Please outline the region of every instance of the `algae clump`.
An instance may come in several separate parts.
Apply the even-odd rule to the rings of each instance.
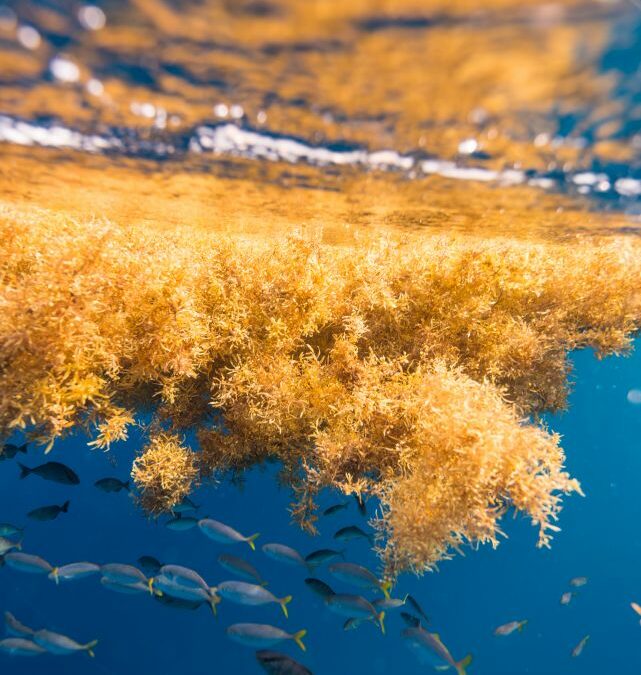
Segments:
[[[272,459],[282,462],[282,477],[297,495],[293,513],[305,527],[314,530],[314,495],[325,486],[379,496],[378,547],[388,574],[429,569],[464,544],[498,543],[501,516],[511,507],[525,513],[539,529],[539,545],[547,545],[561,507],[561,495],[581,490],[567,473],[558,437],[544,429],[537,414],[564,407],[568,388],[569,350],[591,345],[599,355],[626,351],[641,319],[641,244],[630,237],[587,238],[558,243],[522,239],[426,236],[406,240],[378,239],[352,247],[333,247],[299,237],[249,241],[193,229],[157,232],[98,222],[77,222],[45,211],[4,209],[0,213],[0,433],[5,438],[19,428],[47,447],[77,428],[85,428],[100,449],[124,439],[142,409],[152,416],[149,441],[131,472],[147,511],[167,510],[185,496],[196,481]],[[179,439],[186,430],[196,431],[200,447],[194,452]]]

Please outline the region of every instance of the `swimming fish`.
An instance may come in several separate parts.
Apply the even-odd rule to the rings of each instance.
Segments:
[[[148,583],[142,582],[121,583],[113,580],[107,577],[101,577],[101,583],[106,589],[123,594],[132,594],[149,593],[150,591]]]
[[[197,510],[199,507],[188,497],[184,497],[180,502],[172,507],[171,512],[178,514]]]
[[[11,568],[22,572],[36,574],[50,574],[53,570],[53,566],[42,558],[37,556],[20,552],[11,552],[4,555],[5,564]]]
[[[569,583],[574,587],[581,587],[587,584],[588,582],[588,578],[586,577],[575,577],[571,579]]]
[[[285,654],[267,650],[260,650],[256,652],[256,658],[264,671],[270,675],[313,675],[311,671]]]
[[[186,600],[182,598],[178,598],[165,594],[154,594],[154,599],[166,606],[174,609],[195,610],[201,607],[207,601],[203,599]]]
[[[372,601],[372,605],[379,610],[387,610],[398,609],[406,604],[407,596],[403,599],[397,598],[379,598]]]
[[[22,535],[23,529],[13,525],[9,523],[0,523],[0,537],[11,537],[17,535]]]
[[[163,565],[162,563],[152,556],[145,555],[140,557],[137,562],[139,563],[142,568],[148,575],[153,576],[157,574]]]
[[[638,614],[641,615],[641,606],[635,602],[631,602],[630,605],[633,610]]]
[[[34,633],[33,637],[33,641],[38,645],[50,653],[57,655],[67,655],[81,651],[86,651],[91,657],[95,656],[93,650],[98,641],[94,640],[86,644],[81,644],[70,638],[64,635],[47,630],[39,630]]]
[[[215,616],[217,613],[217,604],[221,601],[215,592],[215,589],[205,589],[201,587],[191,586],[187,586],[165,576],[162,574],[150,580],[151,587],[155,593],[159,592],[186,601],[203,603],[208,602]]]
[[[15,637],[24,637],[29,638],[34,632],[32,629],[23,624],[12,614],[7,610],[4,615],[5,626],[8,634]]]
[[[173,518],[166,523],[166,527],[171,530],[176,531],[186,531],[191,529],[198,525],[198,519],[193,517],[184,517],[179,514],[177,517]]]
[[[401,634],[409,646],[417,651],[420,655],[431,663],[436,668],[440,669],[448,666],[454,668],[458,675],[465,675],[466,669],[472,661],[472,656],[468,655],[459,662],[454,661],[450,653],[441,640],[439,635],[435,633],[430,633],[421,627],[411,627],[403,630]]]
[[[305,562],[310,566],[315,567],[339,558],[345,559],[345,550],[338,551],[331,549],[321,549],[311,553],[304,558]]]
[[[254,581],[262,586],[266,586],[267,582],[263,580],[260,574],[253,565],[239,557],[223,553],[218,556],[217,561],[226,570],[235,574],[240,577],[250,581]]]
[[[115,583],[123,585],[128,585],[142,583],[147,587],[148,580],[145,574],[137,568],[131,565],[116,563],[109,563],[99,567],[103,578]]]
[[[411,594],[406,594],[406,601],[419,616],[427,623],[431,622],[430,621],[427,615],[424,611],[421,606],[418,602]]]
[[[346,501],[331,506],[324,510],[323,513],[324,516],[328,516],[333,515],[341,511],[346,509],[348,506],[348,502]]]
[[[334,594],[325,598],[325,603],[328,609],[338,614],[351,618],[365,620],[371,619],[377,621],[383,634],[385,633],[384,623],[385,611],[378,611],[371,603],[361,596],[345,594]]]
[[[129,492],[130,488],[130,484],[129,481],[124,482],[117,478],[113,477],[107,477],[97,480],[94,484],[94,486],[107,493],[117,493],[123,490]]]
[[[315,578],[311,577],[304,580],[305,584],[315,593],[324,599],[336,593],[333,590],[329,585],[322,581]]]
[[[380,581],[371,571],[364,567],[353,563],[343,562],[338,562],[329,566],[328,571],[334,577],[344,582],[361,588],[382,590],[386,598],[389,598],[389,590],[392,585],[390,581]]]
[[[28,444],[24,444],[19,446],[9,443],[4,445],[0,449],[0,461],[7,459],[13,459],[18,452],[25,454],[27,453]]]
[[[421,620],[413,614],[406,612],[401,612],[400,615],[403,620],[407,626],[415,628],[421,627]]]
[[[338,530],[334,535],[334,539],[345,542],[361,538],[367,540],[371,545],[373,542],[373,537],[365,532],[357,526],[348,526]]]
[[[0,555],[3,555],[15,549],[20,550],[21,548],[21,543],[12,541],[4,537],[0,537]]]
[[[66,501],[62,506],[54,505],[40,507],[29,512],[26,516],[32,519],[43,522],[54,520],[62,513],[67,513],[71,501]]]
[[[35,656],[40,655],[46,652],[46,650],[30,640],[23,638],[14,637],[0,640],[0,650],[14,656]]]
[[[95,563],[85,562],[80,562],[76,563],[73,563],[56,568],[54,568],[48,576],[50,580],[54,580],[57,584],[61,581],[69,581],[87,577],[98,573],[101,571],[101,567]]]
[[[218,521],[211,519],[203,519],[198,522],[198,526],[203,533],[209,538],[219,543],[228,544],[243,542],[248,543],[252,550],[255,550],[254,540],[259,537],[259,532],[250,536],[244,536],[232,528]]]
[[[560,600],[560,604],[564,605],[568,605],[571,601],[574,596],[574,592],[566,592],[564,593],[563,593]]]
[[[265,624],[243,623],[230,625],[226,630],[228,636],[235,641],[247,646],[258,647],[268,647],[287,640],[294,640],[301,650],[305,651],[306,647],[302,641],[307,632],[306,630],[301,630],[292,634],[270,625]]]
[[[576,657],[580,656],[582,652],[590,637],[590,635],[585,635],[580,641],[574,648],[571,653],[571,656],[576,658]]]
[[[292,601],[292,596],[288,595],[282,598],[278,598],[273,594],[262,586],[240,581],[225,581],[216,585],[215,590],[218,595],[222,598],[238,604],[254,606],[271,603],[275,603],[279,604],[286,618],[288,618],[287,604]]]
[[[282,544],[274,543],[269,543],[262,546],[262,551],[269,557],[276,561],[291,565],[299,565],[309,569],[308,563],[304,559],[301,554],[291,547]]]
[[[521,632],[527,623],[527,620],[523,620],[521,621],[512,621],[497,627],[494,631],[494,636],[507,636],[511,634],[515,631]]]
[[[20,463],[19,464],[21,471],[20,478],[23,479],[32,474],[34,474],[46,480],[68,485],[76,485],[80,483],[79,478],[75,472],[65,465],[57,462],[48,462],[36,467],[30,468]]]
[[[174,582],[186,587],[193,588],[200,588],[206,591],[210,591],[210,587],[207,583],[198,573],[191,569],[180,565],[166,565],[160,568],[160,574]]]

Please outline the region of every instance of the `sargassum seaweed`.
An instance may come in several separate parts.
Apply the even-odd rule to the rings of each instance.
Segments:
[[[478,239],[428,235],[404,241],[379,238],[355,247],[332,247],[297,236],[270,240],[243,240],[200,230],[146,231],[103,222],[79,223],[47,211],[4,209],[0,213],[0,436],[7,437],[19,429],[47,447],[79,427],[92,434],[94,447],[116,450],[142,410],[151,416],[147,444],[132,468],[143,506],[153,513],[173,507],[196,482],[221,472],[237,473],[264,460],[282,463],[281,479],[292,486],[296,499],[292,512],[305,528],[314,530],[314,497],[323,487],[376,495],[382,504],[377,520],[378,548],[388,575],[429,569],[465,544],[498,543],[501,517],[510,507],[528,515],[539,530],[539,545],[548,545],[565,494],[580,491],[579,483],[567,474],[558,437],[545,429],[537,415],[566,405],[570,350],[590,346],[600,355],[626,351],[641,319],[641,244],[631,238],[588,238],[559,243],[503,238]],[[188,449],[181,437],[188,430],[197,432],[198,449]]]

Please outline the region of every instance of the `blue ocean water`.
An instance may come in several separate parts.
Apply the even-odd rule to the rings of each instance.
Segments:
[[[206,606],[192,612],[166,607],[145,596],[125,596],[104,590],[96,577],[56,585],[44,576],[27,576],[7,567],[0,568],[0,611],[10,611],[30,627],[56,630],[83,642],[98,639],[94,660],[82,653],[71,657],[43,656],[33,660],[0,656],[0,672],[4,675],[129,675],[152,672],[161,675],[261,673],[252,649],[229,641],[224,628],[236,622],[270,623],[292,631],[307,629],[305,654],[292,641],[281,648],[318,675],[403,673],[409,675],[436,672],[418,661],[399,636],[404,624],[396,611],[388,615],[386,636],[371,623],[346,633],[342,618],[330,613],[305,585],[306,570],[281,565],[262,554],[260,544],[274,541],[287,544],[306,554],[318,548],[335,546],[332,535],[341,525],[365,524],[354,503],[338,515],[320,519],[321,537],[310,537],[290,523],[288,491],[277,488],[272,469],[250,471],[243,486],[203,486],[193,496],[201,515],[223,520],[245,533],[261,532],[256,553],[243,544],[227,547],[206,539],[197,529],[182,533],[167,530],[162,519],[150,522],[125,493],[105,494],[92,485],[98,478],[114,475],[125,479],[139,439],[132,439],[109,454],[86,451],[86,438],[75,437],[56,447],[52,457],[71,466],[81,476],[80,486],[61,486],[31,476],[21,481],[15,459],[0,463],[0,520],[26,526],[23,549],[59,564],[81,561],[134,563],[142,554],[195,568],[212,584],[233,577],[215,562],[221,551],[244,556],[261,571],[275,595],[294,595],[287,620],[277,605],[249,608],[222,602],[216,619]],[[568,412],[548,417],[549,428],[562,434],[570,472],[580,480],[586,496],[567,498],[551,551],[535,549],[536,531],[525,519],[507,519],[504,527],[509,536],[496,550],[485,547],[441,564],[439,571],[420,578],[402,575],[393,595],[414,594],[430,617],[429,629],[438,632],[456,659],[472,653],[471,675],[640,673],[639,622],[629,603],[641,599],[641,505],[639,499],[641,408],[626,401],[627,391],[640,385],[641,353],[638,349],[630,357],[597,360],[589,350],[574,354],[574,384]],[[25,513],[44,504],[59,504],[71,500],[70,512],[49,523],[29,521]],[[347,543],[347,559],[376,568],[376,559],[364,541]],[[525,618],[528,622],[522,633],[496,638],[492,631],[500,624]],[[589,577],[568,606],[561,606],[560,598],[576,575]],[[572,658],[570,652],[583,636],[591,637],[581,657]],[[322,571],[317,574],[338,590],[349,590]],[[42,458],[32,449],[23,462],[34,467]],[[323,507],[338,501],[336,495],[325,494]]]

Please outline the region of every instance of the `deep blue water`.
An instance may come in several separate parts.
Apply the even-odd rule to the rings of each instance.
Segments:
[[[0,674],[69,675],[154,673],[161,675],[260,673],[253,651],[228,640],[223,629],[239,620],[269,623],[293,630],[308,629],[305,655],[292,642],[282,648],[317,674],[344,673],[359,675],[436,672],[418,662],[399,637],[403,624],[398,614],[387,617],[387,636],[368,623],[356,631],[344,632],[341,618],[328,612],[304,584],[305,570],[283,566],[244,545],[224,548],[205,538],[197,529],[179,534],[145,518],[125,493],[105,494],[93,487],[94,480],[111,474],[125,478],[136,443],[135,438],[109,455],[85,450],[86,439],[75,438],[54,449],[54,459],[67,462],[81,475],[81,486],[59,486],[31,476],[21,482],[15,461],[0,462],[0,520],[26,525],[24,549],[59,564],[77,561],[132,562],[144,554],[195,568],[211,583],[232,577],[216,563],[217,554],[226,551],[245,556],[260,569],[275,595],[293,594],[288,621],[276,605],[249,609],[223,602],[215,619],[206,606],[192,612],[164,607],[147,596],[124,596],[104,590],[96,577],[57,585],[44,577],[27,575],[0,567],[0,611],[9,610],[28,625],[61,631],[81,641],[99,640],[94,660],[83,654],[67,657],[43,656],[36,659],[0,657]],[[570,471],[581,480],[586,496],[567,499],[560,523],[562,528],[550,550],[535,549],[536,531],[524,518],[504,523],[509,536],[496,551],[486,547],[442,564],[439,571],[420,578],[402,576],[394,594],[413,593],[431,618],[430,628],[438,632],[457,659],[471,651],[475,659],[467,672],[477,675],[640,673],[639,620],[629,607],[630,600],[641,601],[641,552],[639,482],[641,471],[641,408],[626,401],[627,390],[641,385],[641,353],[598,361],[587,351],[575,355],[575,383],[568,412],[549,418],[549,426],[562,434]],[[310,538],[289,522],[287,490],[277,489],[270,471],[251,471],[242,490],[228,484],[200,489],[194,496],[201,513],[222,520],[247,533],[261,532],[259,543],[274,541],[290,544],[305,554],[317,548],[334,545],[331,534],[342,525],[363,523],[354,504],[339,515],[321,520],[322,537]],[[34,507],[71,500],[70,512],[49,523],[29,522],[24,515]],[[376,562],[366,543],[348,543],[348,559],[375,567]],[[590,578],[569,606],[560,606],[559,598],[575,575]],[[524,632],[501,638],[491,635],[496,626],[515,619],[528,619]],[[580,658],[570,658],[571,649],[586,633],[592,636]],[[25,463],[35,465],[41,457],[32,450]],[[320,573],[335,589],[348,588]],[[337,499],[325,494],[323,507]],[[109,463],[110,455],[119,459],[116,468]]]

